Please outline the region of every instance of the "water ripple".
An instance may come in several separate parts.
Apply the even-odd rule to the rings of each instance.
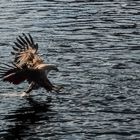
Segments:
[[[53,139],[70,140],[95,139],[99,140],[118,139],[139,139],[140,134],[139,129],[140,125],[139,118],[140,117],[139,102],[140,69],[139,62],[140,58],[139,39],[140,20],[139,15],[140,2],[135,0],[128,1],[108,0],[97,1],[87,0],[33,0],[11,0],[2,0],[0,7],[0,61],[9,61],[9,59],[12,43],[18,35],[24,32],[26,33],[30,32],[33,36],[35,41],[39,43],[39,51],[46,62],[50,62],[59,66],[60,74],[51,73],[49,78],[55,83],[64,86],[64,90],[60,93],[47,93],[42,89],[33,92],[30,98],[24,98],[20,96],[26,87],[26,83],[15,87],[7,83],[0,82],[1,86],[0,97],[0,138],[5,139]]]

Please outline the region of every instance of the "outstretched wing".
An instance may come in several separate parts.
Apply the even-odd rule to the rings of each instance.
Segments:
[[[15,63],[19,66],[21,67],[26,66],[32,68],[39,64],[43,63],[43,61],[39,56],[37,52],[38,48],[38,44],[36,42],[35,44],[32,37],[29,33],[28,36],[24,34],[22,35],[24,36],[18,36],[18,39],[17,37],[16,42],[14,42],[16,46],[13,47],[13,50],[15,50],[11,52],[12,56],[13,54],[15,58],[14,59],[14,63]]]
[[[3,81],[7,81],[14,84],[19,84],[24,81],[26,80],[30,83],[31,82],[30,78],[31,77],[34,76],[34,72],[37,66],[44,63],[43,62],[43,61],[39,56],[37,52],[38,48],[38,44],[35,44],[31,35],[29,34],[27,35],[23,34],[23,36],[18,36],[17,40],[16,38],[15,46],[13,46],[13,52],[12,50],[11,54],[14,55],[14,61],[10,64],[0,64],[0,75]],[[31,71],[30,77],[28,75]]]

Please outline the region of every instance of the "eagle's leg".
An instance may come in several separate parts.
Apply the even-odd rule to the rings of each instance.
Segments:
[[[23,91],[27,94],[29,94],[34,88],[36,84],[33,82],[31,82],[27,90],[25,91]]]

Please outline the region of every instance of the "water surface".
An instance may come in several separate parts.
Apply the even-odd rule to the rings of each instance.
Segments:
[[[53,83],[64,86],[64,90],[60,93],[48,93],[42,89],[32,92],[31,97],[24,98],[20,96],[27,86],[26,82],[16,87],[7,83],[0,82],[1,87],[0,96],[0,139],[17,139],[26,140],[30,139],[69,140],[101,140],[140,139],[140,95],[140,69],[140,17],[139,13],[140,9],[140,2],[137,0],[102,0],[98,1],[88,0],[36,0],[1,0],[0,9],[0,61],[6,63],[12,59],[10,52],[16,37],[22,33],[31,33],[35,41],[39,43],[39,52],[45,60],[47,62],[58,65],[60,73],[51,73],[49,77]]]

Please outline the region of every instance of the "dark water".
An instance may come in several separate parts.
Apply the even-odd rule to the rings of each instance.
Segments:
[[[50,79],[58,85],[62,85],[66,88],[59,94],[53,93],[47,93],[42,89],[32,92],[32,96],[27,98],[19,96],[26,88],[27,84],[25,83],[18,86],[14,86],[7,83],[0,82],[1,89],[0,93],[0,139],[5,140],[79,140],[131,140],[140,139],[140,4],[139,0],[54,0],[1,0],[0,5],[0,62],[7,62],[11,60],[10,51],[16,36],[22,33],[31,33],[32,35],[39,44],[39,51],[46,62],[57,64],[60,70],[60,73],[50,73]]]

